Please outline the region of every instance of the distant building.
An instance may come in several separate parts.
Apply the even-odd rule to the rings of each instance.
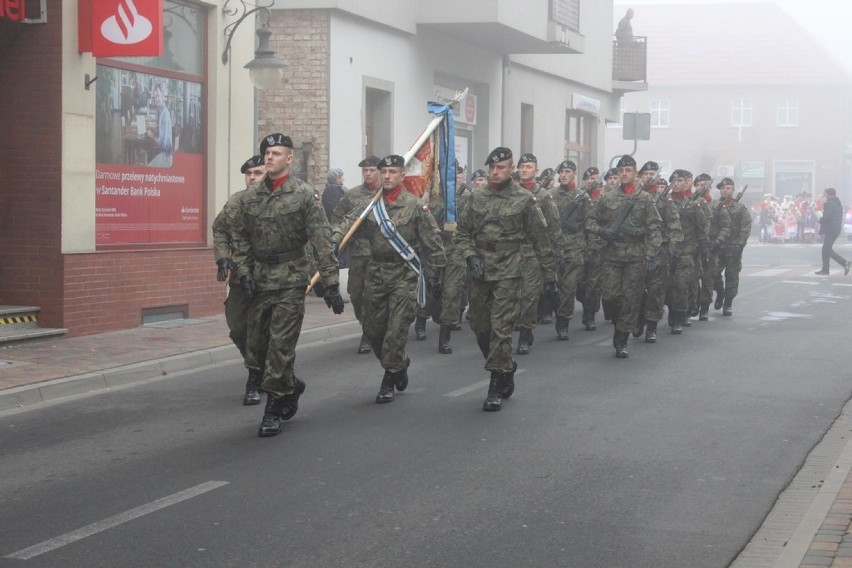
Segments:
[[[762,194],[795,195],[803,191],[817,193],[829,185],[838,189],[844,202],[852,201],[852,136],[850,109],[852,101],[852,77],[849,71],[794,19],[772,2],[748,4],[637,5],[632,27],[637,36],[648,36],[648,91],[627,94],[622,100],[622,112],[651,113],[651,141],[639,142],[636,161],[656,160],[667,173],[676,167],[709,174],[718,180],[726,176],[734,178],[738,185],[749,183],[748,204],[760,199]],[[610,125],[606,134],[606,147],[611,156],[633,151],[633,142],[623,141],[621,125]],[[616,17],[625,11],[615,7]]]

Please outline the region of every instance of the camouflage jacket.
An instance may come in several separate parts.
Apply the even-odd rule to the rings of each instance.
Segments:
[[[329,222],[334,231],[353,211],[356,217],[362,213],[369,203],[375,192],[371,190],[366,185],[362,184],[346,191],[334,209]],[[347,243],[346,248],[352,257],[362,257],[370,255],[369,244],[360,226]],[[336,242],[342,238],[342,233]]]
[[[487,187],[472,190],[459,219],[455,240],[465,259],[475,256],[482,258],[484,269],[484,281],[494,281],[511,278],[520,278],[522,262],[521,246],[526,240],[530,241],[543,270],[545,282],[555,281],[555,263],[543,216],[530,192],[509,180],[497,188]]]
[[[564,247],[564,253],[567,257],[571,253],[583,253],[586,248],[586,219],[592,207],[591,199],[586,192],[575,187],[571,188],[560,185],[551,192],[551,196],[556,207],[563,237]]]
[[[545,225],[546,231],[554,256],[558,258],[563,257],[564,239],[559,218],[559,213],[557,209],[552,196],[544,187],[537,183],[531,190],[527,190],[521,186],[520,187],[531,194],[542,215]],[[525,257],[530,257],[537,256],[531,242],[528,238],[522,248]]]
[[[661,244],[661,220],[650,194],[636,188],[630,196],[625,193],[625,188],[622,186],[601,195],[587,219],[587,230],[595,236],[600,229],[612,228],[625,209],[630,206],[630,211],[624,222],[624,227],[635,230],[636,236],[621,235],[618,241],[610,245],[605,242],[601,243],[600,254],[602,258],[615,261],[640,261],[646,256],[656,256]]]
[[[751,214],[746,206],[736,201],[732,201],[728,204],[724,204],[724,208],[728,211],[731,223],[730,233],[729,237],[725,240],[725,245],[734,247],[737,246],[745,246],[750,235],[752,224]]]
[[[656,203],[656,207],[661,220],[661,245],[668,245],[670,251],[677,251],[684,238],[679,212],[677,207],[671,199],[659,199]]]
[[[324,286],[339,285],[337,263],[331,248],[329,226],[318,194],[304,182],[292,176],[280,187],[273,191],[271,179],[267,175],[263,180],[243,193],[239,201],[239,210],[233,234],[233,258],[236,264],[239,278],[252,273],[259,291],[276,290],[307,286],[312,275],[309,257],[304,247],[310,242],[316,252],[318,267]]]
[[[225,258],[232,259],[233,245],[233,232],[239,213],[239,200],[246,190],[241,190],[231,195],[226,203],[214,220],[212,226],[213,240],[215,261]],[[239,278],[235,266],[230,273],[230,282],[235,283],[239,283]]]
[[[690,255],[697,249],[703,253],[708,250],[708,244],[707,227],[708,221],[699,204],[685,197],[674,202],[678,209],[683,237],[683,241],[680,249],[680,253]]]
[[[708,227],[708,237],[711,245],[716,241],[720,241],[725,242],[729,237],[731,233],[731,220],[728,210],[723,206],[721,202],[717,201],[708,204],[710,213]]]

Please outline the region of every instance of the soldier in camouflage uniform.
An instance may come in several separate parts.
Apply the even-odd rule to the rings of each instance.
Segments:
[[[526,241],[522,247],[522,272],[521,311],[518,323],[520,333],[518,341],[517,354],[522,355],[528,354],[534,341],[533,330],[537,322],[544,281],[536,252],[530,241]],[[530,193],[542,214],[550,243],[557,265],[561,265],[563,238],[558,216],[552,197],[536,180],[537,168],[537,159],[533,154],[527,153],[521,156],[518,162],[519,185]],[[548,305],[544,312],[550,313],[558,306]]]
[[[752,221],[748,208],[733,198],[734,180],[726,177],[721,180],[717,186],[720,191],[720,200],[724,208],[728,211],[731,223],[731,231],[720,247],[718,255],[719,262],[716,268],[714,283],[717,295],[714,309],[723,309],[723,316],[732,316],[732,303],[738,292],[739,275],[742,269],[742,255],[751,231]],[[721,277],[724,271],[724,283]]]
[[[586,249],[586,218],[591,206],[591,199],[586,191],[578,189],[573,179],[576,166],[571,160],[564,160],[557,168],[559,179],[559,186],[551,193],[558,213],[558,217],[563,238],[563,261],[558,268],[560,303],[556,311],[556,320],[555,324],[557,340],[569,340],[568,330],[570,321],[573,316],[578,284],[583,272]]]
[[[378,166],[380,159],[375,156],[369,156],[361,161],[358,165],[362,172],[363,184],[346,191],[334,209],[329,220],[332,229],[336,228],[346,216],[354,212],[357,216],[365,209],[380,185]],[[364,276],[370,257],[370,249],[361,230],[355,232],[347,242],[347,249],[350,254],[350,265],[348,274],[347,291],[356,317],[361,323],[361,311],[364,286]],[[362,334],[357,353],[362,354],[369,353],[371,349],[366,335]]]
[[[630,155],[623,155],[618,162],[620,187],[601,196],[588,218],[587,231],[605,241],[600,252],[603,263],[603,282],[602,293],[605,312],[609,314],[614,325],[613,345],[618,358],[628,358],[627,344],[630,333],[637,325],[646,269],[652,271],[656,268],[657,256],[661,241],[660,219],[652,198],[647,192],[636,190],[636,162]]]
[[[709,306],[713,298],[714,282],[719,262],[719,252],[731,233],[731,219],[728,211],[720,201],[712,202],[709,187],[702,197],[698,199],[699,203],[704,200],[703,210],[708,220],[708,233],[709,251],[707,255],[702,261],[702,267],[701,288],[699,296],[700,313],[699,321],[708,321]]]
[[[587,232],[586,239],[586,251],[584,257],[584,268],[582,278],[578,288],[578,298],[581,302],[583,307],[582,321],[586,331],[596,331],[595,317],[601,306],[601,294],[602,264],[599,253],[600,240],[596,238],[590,238]],[[617,170],[613,168],[605,172],[603,184],[598,180],[599,174],[594,177],[595,184],[591,189],[587,186],[586,191],[591,199],[590,210],[594,207],[599,198],[611,185],[614,189],[618,184],[618,175]],[[584,176],[588,186],[591,177]],[[597,172],[597,168],[589,168],[586,173],[593,169]]]
[[[239,208],[239,199],[248,188],[262,179],[266,172],[263,157],[258,154],[245,161],[240,170],[245,177],[246,189],[232,194],[221,211],[214,220],[212,226],[215,259],[217,266],[217,280],[221,282],[228,281],[228,294],[225,303],[225,314],[231,340],[238,349],[245,362],[246,350],[247,310],[249,302],[241,288],[236,268],[232,261],[232,234]],[[249,375],[246,384],[243,405],[258,405],[261,398],[259,390],[262,377],[260,371],[249,369]]]
[[[486,360],[485,367],[491,374],[489,390],[482,408],[487,411],[499,411],[502,407],[502,401],[514,392],[514,375],[517,365],[512,358],[512,329],[520,314],[520,301],[522,261],[521,245],[527,241],[531,242],[545,280],[544,288],[553,304],[558,302],[554,259],[542,213],[530,193],[512,182],[511,175],[514,168],[512,152],[509,148],[499,147],[490,152],[487,161],[489,186],[472,192],[459,220],[456,236],[456,243],[465,258],[471,278],[470,293],[471,328],[476,335],[477,343]]]
[[[258,434],[262,437],[273,436],[280,432],[281,421],[291,419],[297,412],[299,398],[305,389],[305,383],[294,375],[295,349],[304,317],[306,288],[312,273],[304,248],[310,243],[317,253],[319,270],[322,278],[321,289],[326,302],[336,314],[342,313],[345,304],[338,290],[338,261],[332,251],[329,226],[318,194],[304,182],[290,175],[293,143],[288,136],[277,133],[264,137],[260,148],[267,170],[265,177],[241,196],[233,234],[233,261],[236,265],[242,289],[251,300],[249,308],[246,350],[246,367],[263,373],[261,389],[267,393],[267,400]]]
[[[375,403],[388,403],[394,401],[394,389],[404,391],[408,384],[407,369],[411,361],[406,355],[408,329],[416,317],[418,274],[384,236],[374,213],[364,219],[361,229],[372,253],[365,277],[362,311],[364,331],[385,372]],[[383,205],[397,235],[402,237],[413,250],[419,251],[421,266],[428,289],[436,300],[441,300],[442,286],[439,276],[447,262],[437,225],[427,206],[423,206],[418,199],[404,189],[405,161],[400,155],[390,155],[381,160],[378,167],[381,175],[383,196],[377,207]],[[349,216],[338,229],[342,234],[355,219]]]
[[[670,318],[673,322],[672,333],[681,333],[689,318],[689,290],[694,280],[695,258],[703,258],[709,249],[707,230],[707,219],[697,203],[686,196],[686,191],[691,185],[691,177],[684,172],[672,181],[672,201],[678,210],[683,237],[683,241],[678,250],[678,256],[671,274],[671,283]]]

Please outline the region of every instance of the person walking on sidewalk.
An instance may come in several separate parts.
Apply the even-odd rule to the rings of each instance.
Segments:
[[[823,207],[823,215],[821,220],[819,233],[823,235],[822,256],[822,268],[815,274],[828,276],[830,259],[833,259],[843,267],[844,275],[848,275],[852,266],[849,261],[833,250],[833,246],[842,231],[844,211],[835,189],[830,187],[823,190],[826,200]]]
[[[228,281],[228,292],[225,304],[225,315],[230,338],[239,351],[245,363],[246,357],[246,349],[247,311],[249,300],[241,288],[236,269],[232,261],[233,247],[232,234],[239,211],[239,201],[246,190],[261,180],[266,172],[263,156],[255,155],[244,162],[240,170],[245,177],[246,188],[231,195],[221,211],[214,220],[212,226],[215,260],[217,267],[217,281],[222,282]],[[259,390],[262,376],[260,370],[250,369],[242,405],[256,405],[260,403],[261,397]]]
[[[304,182],[290,175],[290,169],[293,158],[293,143],[289,136],[277,133],[265,136],[260,146],[267,172],[262,181],[245,192],[239,201],[239,212],[234,232],[234,249],[233,260],[236,265],[242,289],[251,300],[248,310],[246,366],[250,369],[262,372],[261,390],[267,392],[267,400],[258,434],[261,438],[280,434],[281,421],[288,420],[297,413],[299,398],[305,389],[305,382],[294,376],[295,349],[304,317],[306,290],[312,274],[311,265],[305,250],[308,243],[315,249],[321,280],[315,289],[336,314],[343,313],[344,303],[339,291],[338,261],[332,250],[329,226],[318,194]]]

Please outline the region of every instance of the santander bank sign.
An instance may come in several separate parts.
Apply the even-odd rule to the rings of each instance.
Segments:
[[[163,0],[79,0],[80,15],[79,48],[80,52],[89,51],[96,57],[136,56],[161,56],[163,52]]]

